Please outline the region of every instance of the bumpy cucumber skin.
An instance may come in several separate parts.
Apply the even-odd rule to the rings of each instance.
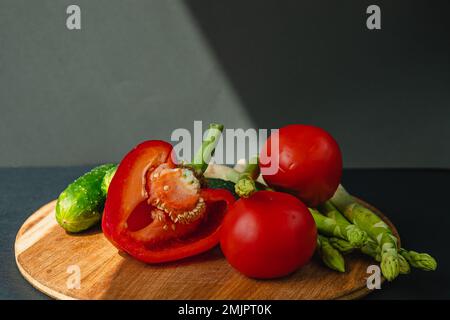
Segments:
[[[113,164],[105,164],[95,168],[77,179],[66,188],[59,196],[56,206],[56,219],[60,226],[69,232],[75,233],[83,231],[93,226],[99,222],[101,218],[106,195],[101,188],[104,176],[112,168],[116,166]]]
[[[106,173],[103,178],[102,181],[101,186],[101,190],[104,196],[106,196],[108,191],[109,186],[111,182],[111,181],[115,174],[117,169],[117,166],[114,166],[112,167],[106,171]]]

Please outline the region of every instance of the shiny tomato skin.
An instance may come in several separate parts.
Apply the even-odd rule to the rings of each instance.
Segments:
[[[340,182],[342,174],[342,155],[338,144],[332,136],[324,130],[316,126],[294,124],[283,127],[279,129],[279,156],[278,169],[275,174],[268,175],[262,170],[264,180],[273,188],[286,191],[295,195],[307,205],[311,207],[315,207],[320,204],[331,198],[336,190]],[[271,154],[271,137],[268,138],[260,156],[260,166],[263,168],[269,166]]]
[[[316,246],[317,230],[313,219],[307,207],[294,196],[284,193],[268,191],[258,191],[248,198],[242,198],[234,203],[230,208],[223,222],[222,227],[220,244],[223,252],[230,265],[246,276],[253,278],[265,279],[281,277],[290,274],[308,262],[313,254]]]

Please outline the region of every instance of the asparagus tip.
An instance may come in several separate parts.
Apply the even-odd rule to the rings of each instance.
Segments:
[[[408,262],[402,255],[398,255],[399,267],[399,273],[402,274],[409,274],[411,270],[410,266]]]
[[[325,265],[334,270],[340,272],[345,273],[345,262],[344,258],[339,251],[332,246],[327,238],[319,235],[317,239],[318,249],[320,255]]]
[[[400,252],[402,256],[406,258],[410,263],[413,267],[426,271],[432,271],[436,270],[437,266],[437,263],[435,259],[430,255],[426,253],[420,253],[413,251],[407,251],[403,249]]]
[[[366,243],[367,239],[367,233],[363,231],[354,225],[351,225],[347,227],[347,234],[348,240],[353,246],[357,247],[361,247]]]
[[[398,276],[399,272],[399,263],[398,256],[393,254],[388,253],[382,255],[381,268],[382,273],[385,278],[389,281],[393,280]]]

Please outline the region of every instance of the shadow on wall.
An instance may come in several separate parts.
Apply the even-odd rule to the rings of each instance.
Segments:
[[[380,4],[382,13],[382,30],[369,31],[366,27],[368,1],[197,1],[193,0],[185,2],[216,55],[231,83],[253,120],[259,127],[272,128],[295,122],[321,125],[337,137],[346,155],[346,165],[381,166],[447,166],[450,161],[450,150],[444,146],[445,139],[434,139],[438,137],[450,139],[449,76],[450,43],[446,40],[450,24],[446,16],[450,6],[447,0],[432,4],[424,1],[399,1]],[[431,155],[439,149],[440,156]]]

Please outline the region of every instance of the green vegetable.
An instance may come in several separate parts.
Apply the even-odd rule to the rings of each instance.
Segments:
[[[372,239],[376,241],[381,248],[381,269],[384,276],[387,280],[391,281],[397,277],[400,271],[397,243],[397,239],[392,233],[388,226],[374,213],[369,209],[361,205],[340,185],[335,194],[331,199],[331,201],[344,215],[348,219],[354,224],[367,233]]]
[[[56,220],[64,229],[70,232],[79,232],[88,229],[100,221],[105,200],[105,195],[101,188],[102,182],[105,174],[116,165],[110,164],[106,164],[97,167],[80,177],[68,186],[59,196],[56,206]]]
[[[380,254],[381,250],[375,241],[369,238],[365,245],[360,248],[361,252],[371,257],[378,262],[382,261],[381,260],[381,256]],[[332,246],[344,254],[349,253],[358,248],[355,247],[345,240],[337,238],[329,238],[329,241]],[[399,255],[399,274],[406,274],[410,273],[410,265],[406,259]]]
[[[377,243],[373,240],[369,239],[367,243],[362,247],[361,248],[361,252],[374,258],[377,262],[381,262],[381,250]],[[398,255],[399,269],[399,274],[406,274],[410,273],[410,266],[407,260],[405,259],[400,255]]]
[[[329,241],[325,236],[318,235],[317,240],[317,247],[318,253],[325,265],[334,270],[341,272],[345,272],[345,261],[341,253],[332,246]]]
[[[347,219],[330,201],[326,201],[326,202],[319,206],[319,211],[324,215],[335,220],[339,223],[348,227],[352,228],[359,229],[359,233],[363,234],[360,238],[361,243],[357,243],[357,245],[362,245],[366,242],[368,237],[366,232],[362,230],[358,227],[347,220]]]
[[[352,221],[357,222],[367,218],[367,222],[362,222],[362,226],[367,225],[368,220],[372,220],[372,230],[374,225],[376,229],[382,227],[382,231],[374,230],[371,236],[376,239],[368,238],[365,244],[360,248],[361,252],[372,257],[378,262],[382,261],[382,248],[376,240],[383,239],[386,235],[379,235],[387,230],[390,235],[388,239],[394,237],[395,246],[397,247],[397,240],[393,235],[389,227],[377,217],[379,221],[373,218],[374,213],[367,213],[368,209],[354,212],[354,205],[349,202],[353,200],[346,198],[350,195],[344,193],[342,186],[340,186],[338,191],[341,192],[340,198],[335,195],[331,200],[338,202],[345,213],[345,206],[352,208],[347,213],[347,217]],[[398,274],[410,274],[411,266],[422,270],[431,271],[437,269],[437,262],[433,257],[425,253],[420,253],[413,251],[409,251],[401,247],[397,252],[398,270]],[[334,206],[333,204],[328,201],[318,208],[329,217],[341,222],[345,224],[346,219]],[[353,245],[348,241],[333,237],[328,240],[332,246],[344,254],[350,252],[357,247]],[[363,216],[355,217],[355,215],[360,215],[362,211]]]
[[[114,176],[117,170],[117,166],[114,166],[112,167],[106,171],[106,173],[102,180],[101,189],[104,195],[106,196],[112,179]]]
[[[334,237],[330,237],[329,240],[330,244],[336,249],[340,251],[341,253],[346,254],[347,254],[352,252],[357,248],[349,242],[349,241]]]
[[[335,220],[345,224],[350,224],[349,220],[346,219],[339,211],[330,201],[326,201],[326,202],[320,205],[319,204],[318,210],[324,215]]]
[[[379,262],[381,261],[381,252],[380,248],[376,242],[374,241],[375,240],[369,239],[364,246],[360,248],[361,252],[372,257],[374,259]]]
[[[345,228],[349,237],[354,237],[349,240],[351,244],[357,247],[364,245],[367,240],[367,233],[363,231],[358,227],[348,221],[329,200],[319,207],[319,211],[326,216],[336,221],[340,225]]]
[[[331,218],[325,216],[315,209],[310,209],[310,211],[315,221],[318,231],[324,235],[334,237],[338,237],[348,241],[354,246],[357,247],[361,246],[365,242],[366,236],[361,230],[348,222],[344,223]]]
[[[208,188],[215,189],[225,189],[229,191],[233,194],[236,199],[240,197],[235,193],[235,184],[232,182],[217,178],[206,178],[206,184]]]
[[[436,270],[437,266],[437,262],[436,261],[433,257],[428,254],[424,253],[420,253],[413,251],[409,251],[405,249],[401,248],[399,251],[400,255],[408,261],[410,265],[416,268],[427,271],[432,271]]]
[[[402,274],[409,274],[411,270],[410,263],[409,265],[408,261],[401,255],[398,256],[399,260],[399,273]]]

